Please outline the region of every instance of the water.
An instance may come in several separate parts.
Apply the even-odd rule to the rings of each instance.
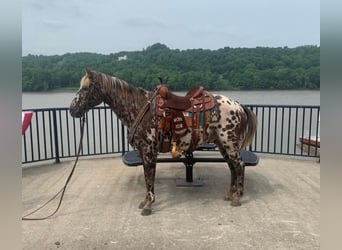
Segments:
[[[222,94],[241,103],[246,104],[254,104],[277,105],[320,105],[320,90],[266,90],[264,91],[230,91],[212,92],[215,94]],[[68,107],[76,92],[50,92],[28,93],[22,93],[22,109],[44,108],[61,107],[61,108]]]
[[[279,152],[283,149],[290,148],[289,153],[293,153],[295,149],[298,138],[303,132],[306,135],[315,135],[319,129],[317,129],[317,122],[318,114],[315,110],[311,116],[316,120],[311,121],[310,111],[305,114],[305,125],[302,123],[303,111],[299,111],[298,118],[299,116],[298,125],[294,125],[296,118],[295,112],[289,113],[289,110],[279,110],[276,114],[274,109],[270,110],[266,109],[265,112],[259,109],[258,118],[258,124],[259,124],[255,141],[255,148],[261,149],[261,151],[269,151]],[[320,91],[305,90],[303,91],[281,91],[276,90],[272,91],[232,91],[214,92],[214,94],[222,94],[243,104],[258,105],[320,105]],[[54,92],[22,93],[22,109],[28,109],[53,108],[64,108],[69,107],[70,103],[74,96],[76,91],[71,92]],[[46,137],[46,141],[43,140],[44,129],[41,121],[38,126],[35,118],[31,124],[35,139],[39,132],[39,144],[36,140],[32,143],[34,150],[35,159],[38,159],[38,150],[43,156],[44,154],[51,155],[49,149],[53,142],[49,135]],[[103,136],[101,143],[94,139],[99,135],[98,115],[89,112],[89,122],[94,117],[96,122],[88,124],[90,132],[94,129],[93,135],[87,138],[87,145],[94,145],[94,149],[85,149],[88,153],[92,150],[97,153],[96,149],[107,147],[105,143],[107,138]],[[69,149],[70,145],[77,145],[76,139],[65,134],[65,130],[60,135],[59,141],[62,142],[60,153],[67,155],[69,150],[76,153],[76,146]],[[117,139],[121,134],[115,122],[113,128],[109,130],[109,139],[112,138],[112,147],[115,152],[119,152],[119,144]],[[65,112],[62,116],[59,125],[60,127],[62,123],[64,128],[68,127],[72,130],[72,124],[71,119],[68,126],[66,123]],[[101,116],[101,131],[106,131],[105,122],[105,116]],[[26,151],[30,157],[32,151],[29,147]],[[37,118],[43,120],[42,114],[37,114]],[[108,110],[107,114],[108,118],[113,113]],[[23,160],[25,151],[23,148],[22,156]],[[312,122],[313,126],[309,127],[310,121]],[[78,127],[75,133],[79,134]],[[45,131],[50,131],[48,126]],[[45,120],[49,114],[45,114]],[[45,125],[49,125],[48,119]],[[26,135],[28,141],[30,137]]]

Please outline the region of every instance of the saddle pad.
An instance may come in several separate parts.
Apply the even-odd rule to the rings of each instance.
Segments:
[[[202,110],[200,113],[200,126],[203,126],[204,124],[204,113]],[[183,112],[184,117],[187,117],[192,118],[193,114],[192,112]]]

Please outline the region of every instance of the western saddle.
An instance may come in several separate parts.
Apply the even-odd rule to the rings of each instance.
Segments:
[[[155,99],[155,107],[158,124],[158,132],[160,144],[159,149],[160,152],[170,152],[171,150],[172,157],[181,157],[182,151],[180,144],[180,138],[189,132],[189,128],[191,128],[191,141],[187,151],[193,152],[196,148],[201,136],[202,136],[202,142],[205,143],[207,136],[206,129],[210,120],[211,111],[215,106],[215,102],[213,96],[201,86],[195,87],[189,90],[185,96],[179,96],[169,91],[167,87],[162,84],[157,87],[158,92]],[[199,133],[202,127],[204,133]]]

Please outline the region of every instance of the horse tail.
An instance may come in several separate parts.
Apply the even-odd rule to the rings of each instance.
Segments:
[[[248,108],[243,105],[242,106],[243,108],[245,113],[247,116],[247,122],[245,130],[245,134],[244,139],[242,143],[242,147],[240,148],[244,148],[251,144],[255,134],[257,127],[257,118],[254,112]]]

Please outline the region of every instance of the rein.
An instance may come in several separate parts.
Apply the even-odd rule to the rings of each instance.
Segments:
[[[130,129],[128,139],[129,143],[131,144],[137,128],[146,113],[149,109],[149,107],[152,101],[157,95],[161,86],[158,86],[152,95],[147,101],[141,109],[133,123]]]
[[[82,143],[84,131],[85,117],[85,115],[83,115],[81,125],[81,133],[79,145],[77,155],[72,169],[63,187],[49,200],[44,204],[38,208],[22,217],[22,220],[44,220],[49,218],[56,214],[60,207],[62,203],[63,198],[68,184],[70,181],[73,174],[79,158],[82,147]],[[59,203],[55,211],[49,215],[44,217],[34,218],[29,218],[27,217],[35,213],[47,205],[57,197],[61,192],[61,196],[59,202]]]

